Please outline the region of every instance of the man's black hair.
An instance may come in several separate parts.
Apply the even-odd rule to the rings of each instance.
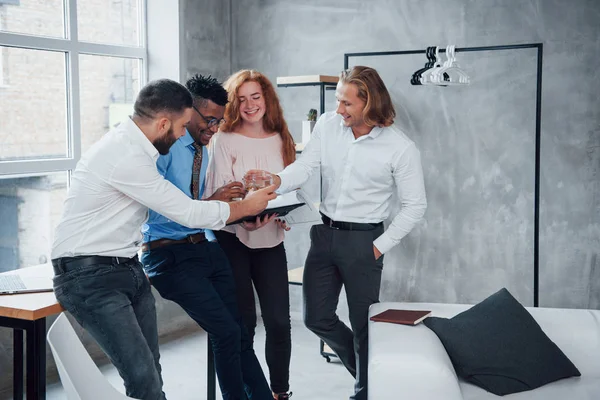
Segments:
[[[186,87],[198,101],[209,100],[220,106],[225,106],[228,102],[228,96],[227,92],[223,87],[221,83],[209,75],[205,77],[204,75],[196,74],[186,82]]]
[[[151,118],[155,118],[158,113],[162,112],[179,114],[187,108],[191,108],[193,104],[193,98],[190,92],[181,84],[172,80],[166,79],[161,79],[152,81],[142,88],[137,97],[134,107],[134,113],[140,117]]]

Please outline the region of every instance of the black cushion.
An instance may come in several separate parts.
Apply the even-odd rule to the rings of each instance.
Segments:
[[[459,376],[469,382],[497,395],[503,395],[530,390],[560,379],[576,376],[580,376],[580,372],[559,348],[546,335],[531,314],[504,288],[480,303],[450,319],[434,317],[430,317],[424,320],[424,324],[436,333],[443,344]]]

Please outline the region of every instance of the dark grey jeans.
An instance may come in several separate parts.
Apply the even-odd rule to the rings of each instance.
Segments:
[[[303,282],[304,304],[304,324],[333,349],[349,372],[356,378],[354,400],[367,400],[368,323],[368,310],[371,305],[378,302],[383,264],[383,257],[375,261],[373,250],[373,241],[383,233],[383,226],[370,231],[354,231],[340,230],[324,225],[315,225],[310,230],[311,246],[305,264]],[[342,286],[345,288],[352,331],[338,318],[336,311]]]
[[[157,323],[154,297],[151,292],[150,285],[139,262],[135,259],[123,264],[98,264],[82,267],[67,268],[64,272],[57,274],[54,279],[54,289],[58,301],[93,337],[110,359],[119,372],[124,381],[127,395],[136,399],[151,400],[161,400],[165,398],[162,388],[161,368],[159,358]]]

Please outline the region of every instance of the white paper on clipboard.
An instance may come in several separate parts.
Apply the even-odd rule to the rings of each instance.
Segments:
[[[304,202],[305,206],[293,210],[286,215],[283,219],[289,224],[309,223],[314,222],[321,221],[321,216],[319,212],[320,202],[312,202],[304,190],[299,189],[295,191],[298,199],[303,202]]]

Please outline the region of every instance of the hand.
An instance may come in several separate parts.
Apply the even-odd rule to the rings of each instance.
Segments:
[[[242,183],[237,181],[235,182],[231,182],[217,189],[213,195],[205,200],[218,200],[226,202],[230,202],[234,199],[239,199],[244,197],[246,193]]]
[[[291,228],[292,227],[288,226],[286,221],[282,219],[277,218],[276,220],[275,218],[275,223],[282,229],[285,231],[289,231]]]
[[[275,192],[275,185],[272,185],[256,191],[249,192],[243,200],[230,202],[228,204],[230,212],[227,223],[233,222],[247,216],[256,216],[266,209],[269,200],[276,199],[277,195]]]
[[[373,247],[373,248],[375,260],[378,260],[382,255],[382,254],[377,248],[374,244]]]
[[[262,189],[248,193],[243,201],[245,208],[245,215],[256,215],[260,213],[266,209],[269,200],[275,199],[277,196],[277,194],[273,192],[276,190],[275,185],[271,185]]]
[[[253,176],[264,174],[271,176],[273,184],[275,185],[275,190],[280,187],[281,183],[281,180],[279,176],[271,173],[267,171],[258,169],[254,169],[246,172],[244,176],[244,180],[246,180],[248,176]]]
[[[264,215],[262,219],[262,221],[260,217],[256,217],[256,221],[254,222],[250,222],[246,221],[242,222],[242,227],[247,230],[249,231],[253,231],[258,229],[266,225],[276,218],[278,214],[271,214],[270,216],[268,215]]]

